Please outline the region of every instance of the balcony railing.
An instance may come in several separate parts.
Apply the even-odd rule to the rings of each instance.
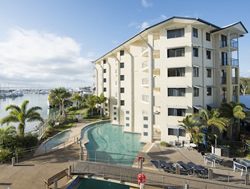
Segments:
[[[235,67],[239,67],[239,60],[234,58],[232,58],[231,61],[231,66]]]
[[[238,78],[236,77],[232,77],[232,84],[238,84]]]
[[[142,69],[149,67],[148,66],[148,62],[143,62],[142,65]]]
[[[234,40],[231,40],[230,43],[231,48],[238,48],[238,41]],[[228,42],[223,40],[221,40],[220,43],[220,48],[223,48],[228,46]]]

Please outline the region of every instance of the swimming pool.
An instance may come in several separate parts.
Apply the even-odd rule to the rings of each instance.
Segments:
[[[85,146],[88,152],[88,159],[91,161],[106,162],[115,164],[119,164],[132,165],[134,160],[138,153],[144,145],[140,143],[140,135],[136,134],[123,132],[123,128],[117,125],[113,125],[109,123],[100,123],[94,124],[82,130],[81,137],[84,140],[90,140]]]
[[[56,147],[62,144],[67,141],[68,141],[71,131],[70,130],[66,130],[57,134],[53,137],[44,142],[40,145],[39,150],[42,152],[48,152],[52,150]]]

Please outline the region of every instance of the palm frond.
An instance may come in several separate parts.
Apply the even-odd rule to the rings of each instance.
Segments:
[[[38,106],[33,106],[35,107],[31,107],[31,108],[27,110],[26,115],[28,118],[29,116],[29,115],[39,110],[42,110],[42,108]]]
[[[28,117],[27,122],[31,122],[36,121],[44,122],[43,118],[40,116],[34,116],[29,118]]]
[[[12,122],[19,122],[18,118],[15,116],[11,115],[7,115],[7,116],[1,119],[0,122],[1,125]]]
[[[5,110],[7,111],[12,110],[17,110],[15,111],[21,112],[21,110],[19,106],[11,104],[11,105],[6,106]]]
[[[21,110],[24,114],[25,112],[26,114],[27,106],[29,103],[29,102],[30,101],[26,100],[22,102],[24,103],[21,104]]]

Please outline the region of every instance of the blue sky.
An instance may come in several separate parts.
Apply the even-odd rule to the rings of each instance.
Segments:
[[[213,23],[219,26],[224,26],[241,20],[248,30],[250,30],[250,15],[249,11],[250,3],[246,0],[223,0],[219,1],[212,0],[208,1],[194,0],[185,1],[161,0],[48,0],[42,0],[38,1],[32,0],[0,0],[0,68],[2,71],[0,74],[0,82],[1,86],[10,85],[53,86],[65,85],[63,86],[75,86],[91,84],[92,80],[91,66],[89,62],[97,58],[117,45],[140,31],[142,27],[151,25],[173,16],[179,16],[198,17]],[[250,76],[250,34],[248,34],[240,40],[240,54],[241,74],[245,76]]]

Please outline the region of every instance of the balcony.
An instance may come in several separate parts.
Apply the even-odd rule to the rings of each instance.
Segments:
[[[231,66],[234,67],[239,67],[239,61],[240,60],[233,58],[231,60]]]
[[[147,78],[143,78],[142,81],[142,86],[147,87],[149,86],[149,79]]]
[[[234,49],[238,49],[238,41],[237,40],[233,40],[233,38],[230,42],[230,47]],[[220,48],[223,48],[228,47],[228,42],[223,40],[221,40],[220,43]]]
[[[232,77],[232,84],[238,84],[238,77]]]
[[[160,68],[156,68],[154,69],[153,70],[153,76],[160,76]]]

